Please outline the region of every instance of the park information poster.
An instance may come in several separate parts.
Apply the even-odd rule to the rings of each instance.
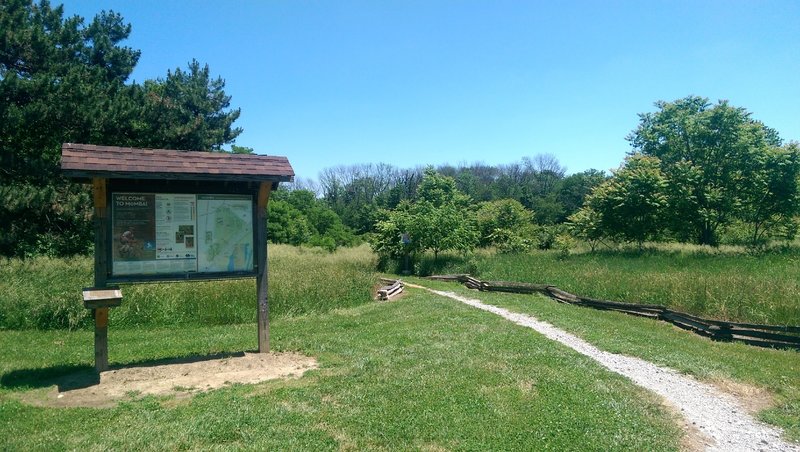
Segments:
[[[112,274],[116,276],[197,273],[249,272],[254,270],[253,247],[253,197],[248,195],[153,194],[142,193],[112,193]]]

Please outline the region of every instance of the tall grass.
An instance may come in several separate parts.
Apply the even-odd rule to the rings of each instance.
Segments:
[[[274,245],[269,248],[269,299],[271,316],[292,316],[307,313],[318,313],[341,307],[353,306],[370,300],[376,279],[373,255],[367,246],[339,250],[331,254],[323,250]],[[8,259],[0,261],[0,329],[27,329],[81,328],[91,326],[90,311],[84,308],[81,299],[81,289],[93,284],[92,257],[79,257],[64,259],[40,257],[26,260]],[[121,307],[111,309],[110,323],[120,326],[209,325],[255,322],[256,314],[256,290],[254,278],[236,280],[122,285],[123,302]]]
[[[665,305],[675,309],[720,319],[764,323],[800,325],[800,269],[797,252],[768,254],[757,256],[742,254],[711,254],[702,252],[670,251],[658,250],[640,255],[622,252],[585,253],[562,259],[555,253],[541,252],[518,256],[499,255],[491,259],[481,259],[477,265],[484,279],[503,279],[553,284],[571,292],[590,297]]]
[[[486,280],[503,280],[551,284],[578,295],[611,300],[659,304],[692,314],[725,320],[790,325],[800,325],[800,248],[775,249],[761,254],[752,254],[739,247],[710,248],[687,245],[653,245],[642,252],[627,249],[577,253],[567,256],[555,251],[536,251],[520,254],[500,254],[483,250],[468,258],[453,255],[441,256],[435,265],[428,256],[417,266],[425,273],[470,273]]]

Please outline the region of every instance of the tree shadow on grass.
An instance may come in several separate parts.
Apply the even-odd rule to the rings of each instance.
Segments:
[[[0,376],[0,388],[11,389],[32,389],[57,386],[59,392],[85,388],[96,385],[100,383],[100,376],[92,365],[57,365],[49,367],[32,369],[20,369],[11,371]],[[109,366],[111,371],[125,368],[138,367],[153,367],[174,364],[184,364],[244,356],[246,352],[227,352],[205,355],[192,355],[181,357],[135,361]]]

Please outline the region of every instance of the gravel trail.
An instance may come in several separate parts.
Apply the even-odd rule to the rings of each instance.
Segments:
[[[606,352],[571,334],[528,315],[516,313],[453,293],[424,288],[434,293],[454,299],[471,306],[496,314],[522,326],[530,328],[595,360],[608,369],[628,378],[638,385],[658,394],[679,411],[689,425],[694,427],[707,438],[705,450],[720,451],[800,451],[800,446],[784,441],[781,437],[781,430],[767,425],[755,419],[747,413],[743,405],[733,396],[725,393],[710,385],[698,381],[691,377],[637,358]]]

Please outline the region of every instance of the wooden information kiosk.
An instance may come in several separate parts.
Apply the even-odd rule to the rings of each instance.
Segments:
[[[122,299],[121,290],[110,285],[121,283],[255,277],[257,282],[258,352],[269,352],[269,320],[266,221],[266,210],[270,193],[279,183],[293,181],[294,172],[286,157],[187,151],[127,148],[66,143],[62,145],[62,171],[68,177],[92,184],[94,205],[95,265],[94,287],[84,289],[84,305],[93,311],[95,322],[95,366],[98,371],[108,370],[107,324],[109,307],[118,306]]]

